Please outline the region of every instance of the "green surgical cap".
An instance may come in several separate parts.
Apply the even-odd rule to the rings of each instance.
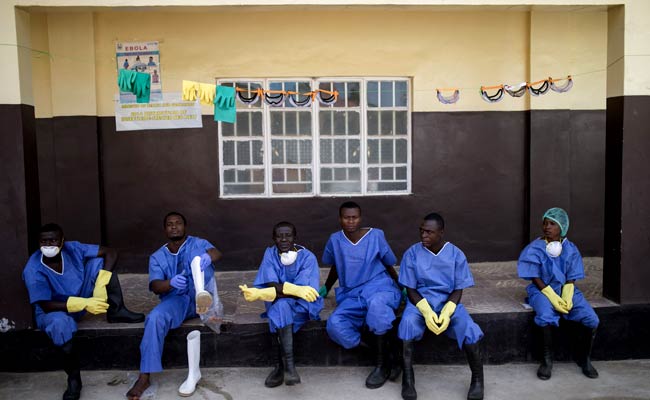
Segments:
[[[553,221],[559,225],[561,229],[561,237],[566,237],[569,227],[569,219],[568,215],[564,209],[557,207],[548,209],[544,214],[542,219],[547,218]]]

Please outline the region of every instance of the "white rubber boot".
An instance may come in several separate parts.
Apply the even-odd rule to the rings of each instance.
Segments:
[[[209,292],[205,290],[204,285],[204,276],[201,270],[200,265],[200,256],[195,256],[191,263],[191,267],[192,273],[195,289],[196,296],[195,300],[196,306],[196,310],[197,314],[203,314],[207,312],[213,301],[212,296]]]
[[[194,330],[188,334],[187,339],[188,366],[189,370],[187,379],[182,383],[178,390],[179,395],[185,397],[191,396],[194,392],[197,384],[201,378],[201,374],[199,366],[200,362],[200,331]]]

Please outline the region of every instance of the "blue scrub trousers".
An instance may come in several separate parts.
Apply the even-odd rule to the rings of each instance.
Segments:
[[[56,346],[62,346],[72,338],[77,329],[77,322],[86,312],[70,313],[59,311],[46,313],[36,304],[36,324],[38,328],[46,332]],[[77,297],[82,297],[87,298],[92,296],[98,272],[103,266],[104,262],[103,258],[95,258],[88,261],[84,269],[84,277],[81,289]]]
[[[164,344],[164,340],[170,329],[179,328],[185,319],[197,317],[195,301],[189,294],[178,295],[174,294],[170,294],[162,299],[160,303],[147,315],[145,322],[145,326],[143,338],[140,346],[141,356],[140,373],[154,373],[162,371],[162,355]]]
[[[559,326],[560,316],[568,320],[578,322],[587,327],[593,329],[599,325],[599,319],[591,306],[584,297],[581,291],[576,287],[574,292],[573,301],[573,306],[568,314],[561,314],[554,309],[549,299],[534,285],[530,285],[527,290],[528,294],[528,302],[533,308],[536,314],[534,320],[535,324],[541,327],[550,325]]]
[[[289,298],[280,298],[270,305],[266,314],[269,320],[270,333],[275,333],[278,329],[283,328],[293,323],[293,333],[297,332],[309,319],[310,317],[308,308],[297,299]]]
[[[372,288],[373,287],[364,288],[362,294],[350,295],[339,302],[335,310],[328,319],[326,327],[329,337],[335,342],[347,349],[353,348],[359,345],[361,337],[361,330],[364,324],[368,326],[371,332],[376,335],[382,335],[392,328],[392,323],[395,319],[395,312],[401,300],[401,292],[394,286],[384,286]],[[337,303],[340,297],[337,296]]]
[[[451,339],[455,339],[460,350],[464,344],[472,344],[476,343],[483,337],[483,333],[479,326],[473,321],[463,304],[458,304],[454,313],[451,317],[449,325],[444,334]],[[401,321],[398,330],[398,337],[403,340],[414,340],[419,341],[423,336],[427,327],[421,312],[414,305],[409,302],[403,313]],[[439,313],[442,307],[436,312]]]

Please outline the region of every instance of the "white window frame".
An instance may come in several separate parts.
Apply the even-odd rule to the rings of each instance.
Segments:
[[[222,122],[218,122],[219,197],[225,199],[255,199],[333,197],[340,197],[361,196],[365,197],[380,196],[402,196],[412,194],[412,79],[407,77],[325,77],[311,78],[305,77],[285,78],[226,78],[217,80],[217,84],[236,82],[252,82],[261,83],[263,89],[267,90],[271,82],[310,82],[312,90],[317,89],[321,82],[360,82],[360,88],[360,161],[359,165],[361,191],[354,192],[320,193],[320,159],[319,112],[321,108],[328,109],[354,110],[358,108],[338,108],[323,106],[316,100],[311,103],[312,159],[311,167],[312,173],[312,191],[308,193],[272,193],[272,173],[273,167],[271,153],[271,119],[270,112],[273,107],[265,103],[264,98],[258,99],[262,104],[262,123],[263,135],[250,138],[263,141],[263,169],[265,173],[263,194],[224,194],[224,175]],[[403,191],[390,191],[372,192],[368,191],[368,152],[367,111],[404,111],[404,107],[368,107],[367,88],[369,81],[405,81],[407,90],[406,113],[407,133],[405,137],[407,141],[406,180],[407,188]],[[393,104],[395,104],[395,91],[393,91]],[[243,106],[237,99],[237,107]],[[379,169],[384,164],[379,163]]]

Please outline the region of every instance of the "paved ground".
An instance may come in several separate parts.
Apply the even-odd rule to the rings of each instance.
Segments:
[[[583,376],[576,365],[571,363],[556,363],[551,381],[542,381],[536,378],[536,364],[509,364],[497,366],[491,365],[485,367],[486,399],[505,400],[513,399],[540,400],[633,400],[650,399],[650,360],[626,360],[594,363],[600,373],[600,379],[592,380]],[[191,398],[203,400],[278,400],[297,399],[316,400],[325,399],[382,400],[386,399],[399,400],[401,384],[389,382],[380,389],[368,390],[362,385],[370,369],[358,367],[299,367],[303,383],[294,387],[283,386],[272,389],[263,388],[263,381],[270,369],[250,368],[203,369],[203,382]],[[468,367],[460,365],[418,366],[414,368],[419,399],[430,399],[465,400],[470,375]],[[65,376],[63,372],[41,373],[0,373],[0,399],[59,399],[65,387]],[[89,371],[83,373],[84,387],[81,400],[123,399],[128,387],[126,371]],[[186,371],[178,369],[164,372],[155,376],[156,392],[150,399],[160,400],[179,399],[176,390],[185,377]]]

